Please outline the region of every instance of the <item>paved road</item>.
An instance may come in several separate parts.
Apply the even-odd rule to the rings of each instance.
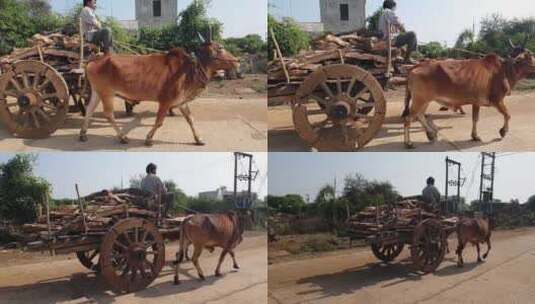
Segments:
[[[51,259],[27,264],[10,266],[0,268],[0,303],[67,303],[71,304],[86,303],[141,303],[146,304],[153,303],[164,304],[169,303],[192,304],[205,303],[216,304],[267,303],[267,267],[266,236],[255,232],[255,234],[245,238],[243,243],[237,248],[236,255],[241,268],[238,272],[232,270],[231,258],[226,260],[222,267],[223,277],[216,279],[213,274],[220,250],[218,248],[212,255],[205,251],[201,257],[201,264],[207,276],[206,282],[199,282],[190,262],[181,266],[181,272],[182,284],[178,286],[173,285],[173,269],[168,266],[164,267],[160,277],[144,290],[126,295],[114,295],[98,277],[80,265],[77,259],[72,257],[63,260]],[[175,243],[166,247],[167,260],[171,261],[174,257],[177,247]]]
[[[422,276],[410,273],[407,266],[409,262],[407,248],[394,263],[387,265],[379,263],[369,249],[349,250],[314,258],[269,265],[269,304],[318,303],[357,303],[361,304],[384,303],[425,303],[434,304],[469,303],[473,304],[486,303],[532,303],[535,296],[535,278],[533,271],[535,264],[535,229],[518,231],[495,232],[492,239],[493,246],[487,261],[483,263],[476,263],[475,247],[468,246],[464,254],[465,268],[457,268],[454,252],[456,241],[450,241],[451,253],[447,255],[446,259],[434,274]]]
[[[472,142],[470,138],[472,122],[471,115],[471,107],[465,106],[466,115],[438,111],[439,106],[435,104],[431,105],[428,111],[435,123],[439,128],[439,138],[435,144],[429,143],[423,129],[419,123],[413,124],[412,139],[416,146],[415,152],[434,151],[487,151],[491,152],[530,151],[535,151],[535,125],[533,121],[535,114],[535,92],[517,92],[505,100],[512,116],[509,133],[505,139],[501,140],[498,131],[503,126],[503,116],[493,108],[482,108],[478,128],[482,142]],[[379,133],[362,151],[406,151],[403,144],[403,125],[400,117],[403,107],[403,90],[387,92],[387,110],[386,119],[382,129]],[[288,106],[269,107],[268,115],[269,135],[269,151],[309,151],[312,149],[304,143],[294,131],[291,116],[291,112]]]
[[[101,107],[97,108],[93,122],[88,132],[88,142],[83,143],[78,141],[78,134],[84,118],[78,113],[69,114],[63,126],[48,138],[36,140],[30,140],[15,138],[0,124],[0,151],[45,151],[55,150],[78,151],[98,150],[129,151],[265,151],[267,146],[266,141],[267,135],[266,98],[254,97],[243,99],[225,97],[217,98],[198,98],[190,106],[197,130],[205,142],[206,146],[196,146],[188,124],[183,117],[179,116],[166,118],[163,125],[157,132],[154,138],[154,146],[149,148],[144,146],[144,139],[154,123],[158,104],[151,102],[146,102],[135,107],[135,117],[126,117],[122,101],[116,100],[116,115],[119,126],[126,132],[130,140],[130,144],[124,145],[120,144],[116,138],[114,131],[102,114]]]

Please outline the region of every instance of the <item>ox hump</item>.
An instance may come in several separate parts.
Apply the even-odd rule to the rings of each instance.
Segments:
[[[499,67],[501,64],[500,57],[496,54],[492,53],[485,56],[482,61],[488,66],[492,66]]]

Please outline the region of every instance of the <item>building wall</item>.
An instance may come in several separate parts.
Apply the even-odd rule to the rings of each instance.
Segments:
[[[366,26],[366,15],[365,10],[366,4],[366,0],[320,0],[321,22],[324,24],[324,31],[336,33],[357,30]],[[349,8],[349,20],[345,21],[341,20],[340,4],[347,4]]]
[[[177,0],[161,0],[161,17],[153,17],[153,0],[135,0],[136,10],[136,19],[138,23],[138,28],[147,27],[159,27],[171,24],[175,24],[177,19]]]

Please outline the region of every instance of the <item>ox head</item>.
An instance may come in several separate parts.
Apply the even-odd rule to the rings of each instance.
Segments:
[[[524,40],[522,44],[516,45],[515,45],[510,38],[508,41],[510,50],[509,57],[512,58],[516,58],[520,55],[526,52],[526,45],[529,39],[530,39],[530,35],[526,34]]]
[[[535,74],[535,60],[531,51],[526,48],[526,44],[530,38],[530,35],[526,35],[522,44],[516,45],[509,39],[510,52],[508,60],[513,63],[518,79],[523,78],[530,74]]]
[[[197,53],[203,63],[213,71],[222,70],[233,70],[239,68],[239,60],[226,50],[224,48],[221,44],[211,40],[211,38],[206,41],[199,32],[199,37],[203,43],[200,47]]]

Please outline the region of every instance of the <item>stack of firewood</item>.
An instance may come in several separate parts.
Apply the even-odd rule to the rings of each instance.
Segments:
[[[412,229],[421,221],[425,219],[432,218],[440,219],[440,216],[436,210],[434,210],[423,202],[415,200],[404,200],[391,205],[384,205],[376,207],[368,207],[351,217],[348,221],[348,228],[363,234],[373,234],[385,228],[400,229]]]
[[[58,32],[47,34],[48,35],[36,34],[28,39],[28,47],[24,48],[16,48],[9,54],[0,58],[0,64],[7,64],[12,63],[18,60],[32,60],[43,61],[60,71],[66,71],[78,68],[80,57],[79,53],[80,45],[80,39],[79,35],[68,36]],[[86,56],[91,52],[92,45],[86,44],[85,52]]]
[[[377,39],[376,37],[364,37],[352,32],[352,34],[335,35],[331,34],[326,35],[315,40],[312,44],[312,50],[303,52],[292,58],[276,58],[272,61],[268,63],[268,93],[270,98],[282,96],[287,96],[295,94],[297,87],[306,79],[308,75],[321,66],[344,63],[358,66],[368,71],[373,75],[380,80],[385,78],[387,70],[387,47],[385,41]],[[401,84],[405,83],[408,70],[412,65],[403,64],[402,54],[402,50],[394,48],[392,52],[392,72],[394,77],[390,79],[392,84]],[[283,61],[288,74],[288,78],[282,65]]]
[[[73,206],[54,209],[49,212],[49,220],[45,214],[39,217],[36,223],[23,225],[23,232],[30,234],[38,234],[45,239],[48,235],[49,223],[50,220],[50,229],[53,235],[70,235],[87,233],[92,234],[96,234],[105,233],[114,223],[123,218],[134,216],[139,217],[156,219],[158,213],[158,209],[156,200],[152,194],[138,189],[127,189],[110,191],[106,190],[91,194],[80,200],[83,207],[83,212],[81,209],[78,202]]]

